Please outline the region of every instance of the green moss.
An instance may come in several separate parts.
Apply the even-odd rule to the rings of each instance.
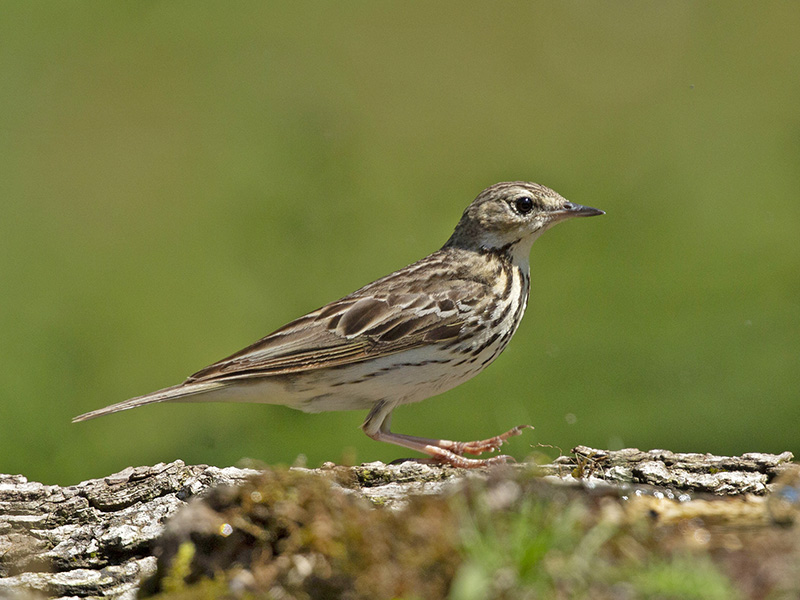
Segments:
[[[228,578],[223,575],[213,578],[205,578],[190,585],[185,584],[177,586],[176,588],[152,597],[153,600],[250,600],[255,600],[259,598],[267,598],[267,595],[261,595],[245,592],[241,594],[234,594],[230,589]]]
[[[178,551],[173,560],[169,571],[163,580],[163,587],[165,591],[170,592],[179,591],[185,587],[185,582],[191,571],[191,564],[194,558],[196,551],[195,545],[187,541],[179,545]]]
[[[197,553],[193,557],[183,539],[164,540],[165,547],[178,549],[163,555],[159,565],[159,581],[149,587],[169,599],[172,592],[183,592],[177,581],[192,586],[208,580],[235,579],[234,570],[245,568],[253,576],[248,585],[257,593],[278,590],[293,598],[349,597],[356,598],[437,598],[445,595],[460,560],[456,552],[457,530],[447,501],[432,498],[413,500],[405,511],[380,510],[354,494],[345,493],[324,477],[285,470],[267,471],[239,490],[216,490],[207,500],[221,523],[230,524],[231,532],[221,536],[219,527],[203,526],[204,534],[196,531],[185,534],[193,540]]]
[[[738,598],[736,585],[723,573],[724,564],[709,553],[712,546],[698,546],[693,532],[702,524],[661,526],[619,497],[588,495],[584,490],[556,487],[528,473],[508,469],[494,471],[488,480],[467,479],[462,490],[450,497],[411,497],[403,510],[380,508],[316,474],[283,470],[267,471],[241,488],[215,490],[205,501],[203,523],[163,541],[157,581],[149,587],[164,599],[241,597],[341,598],[349,600],[448,598],[455,600],[546,598],[560,599],[665,598],[683,600]],[[796,551],[797,539],[792,537],[788,552]]]
[[[696,547],[683,526],[659,527],[639,511],[629,511],[626,502],[616,497],[593,498],[579,490],[559,489],[530,477],[496,478],[486,486],[473,484],[454,501],[460,526],[460,552],[462,562],[452,584],[449,597],[453,600],[536,598],[574,599],[617,598],[670,598],[691,600],[695,598],[738,598],[736,589],[705,549]]]
[[[734,600],[742,596],[735,590],[730,580],[720,572],[718,568],[707,555],[679,554],[667,559],[657,559],[645,565],[643,569],[628,573],[632,587],[642,598],[664,598],[686,600]]]

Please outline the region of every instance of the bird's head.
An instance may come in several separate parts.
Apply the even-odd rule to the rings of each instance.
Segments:
[[[603,211],[570,202],[551,189],[535,183],[517,181],[498,183],[486,189],[467,207],[446,246],[450,246],[482,251],[506,248],[514,254],[527,255],[534,240],[552,225],[572,217],[602,215]]]

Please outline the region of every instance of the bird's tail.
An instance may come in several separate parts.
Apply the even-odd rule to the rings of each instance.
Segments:
[[[73,423],[84,421],[109,414],[159,402],[170,401],[180,401],[196,395],[214,391],[226,386],[222,382],[201,382],[197,383],[180,384],[127,400],[77,416],[72,419]]]

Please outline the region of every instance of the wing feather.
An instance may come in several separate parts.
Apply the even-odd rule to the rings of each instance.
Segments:
[[[391,293],[391,282],[384,278],[348,296],[293,321],[245,349],[205,368],[191,376],[188,381],[208,381],[271,376],[346,365],[393,354],[432,344],[443,343],[459,338],[466,319],[464,309],[483,293],[483,283],[455,279],[443,288],[440,281],[438,294],[420,293]],[[380,289],[375,289],[377,283],[382,283]],[[408,286],[398,286],[407,290]]]

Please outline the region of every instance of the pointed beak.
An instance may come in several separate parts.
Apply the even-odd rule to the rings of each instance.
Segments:
[[[583,217],[596,216],[606,214],[602,210],[569,202],[567,202],[559,209],[557,209],[550,214],[558,219],[562,219],[574,217]]]

